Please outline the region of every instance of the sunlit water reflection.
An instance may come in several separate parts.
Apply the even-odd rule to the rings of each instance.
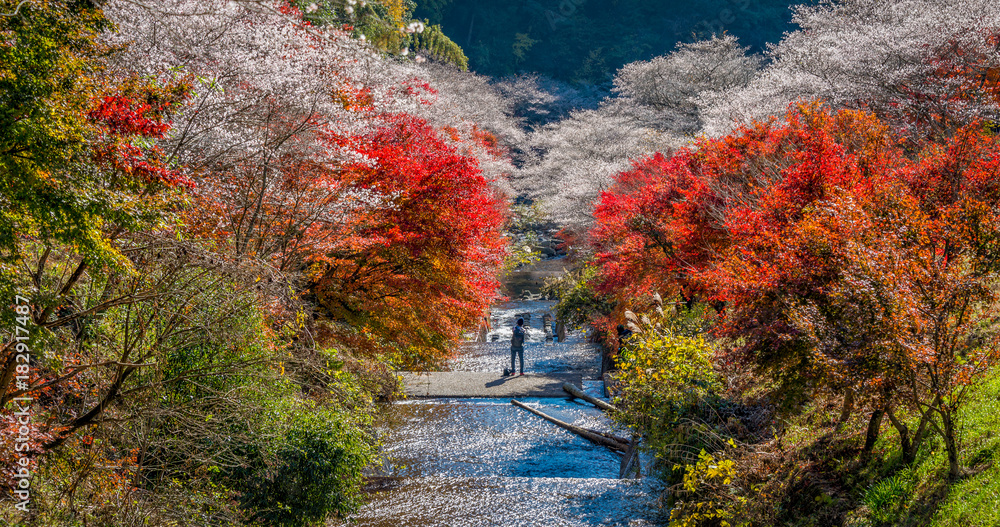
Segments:
[[[607,526],[642,527],[666,523],[664,513],[651,503],[659,492],[653,479],[617,480],[621,457],[510,404],[508,399],[438,399],[403,401],[386,407],[379,421],[385,462],[368,487],[370,502],[342,525],[382,527],[430,526]],[[515,302],[493,309],[491,338],[496,333],[497,341],[466,343],[451,366],[454,371],[497,371],[509,363],[509,338],[517,315],[530,314],[528,339],[525,348],[526,372],[578,372],[595,379],[599,372],[599,354],[595,346],[587,343],[584,335],[571,331],[565,343],[546,343],[541,327],[542,314],[551,309],[553,302]],[[568,423],[604,431],[613,431],[610,421],[590,404],[562,399],[523,399],[525,403]],[[603,388],[599,380],[584,383],[585,390],[598,397]]]
[[[509,400],[489,399],[413,401],[395,405],[387,412],[386,457],[385,476],[482,476],[545,477],[614,478],[618,474],[619,456],[510,404]],[[522,401],[556,418],[580,426],[610,431],[609,424],[599,411],[588,404],[559,399],[523,399]]]
[[[381,527],[548,526],[582,527],[587,526],[644,527],[665,523],[648,504],[649,496],[643,484],[635,481],[610,479],[532,478],[477,478],[429,477],[425,478],[407,478],[385,486],[386,490],[374,493],[374,501],[353,517],[357,525]]]

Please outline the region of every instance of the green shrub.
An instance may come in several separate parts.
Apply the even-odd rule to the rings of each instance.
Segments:
[[[683,471],[683,481],[680,489],[674,494],[678,498],[674,501],[670,517],[670,527],[694,527],[706,525],[717,525],[721,527],[734,527],[748,525],[750,523],[741,521],[741,509],[747,502],[746,498],[736,495],[733,483],[738,474],[734,460],[724,458],[724,453],[709,454],[702,450],[696,463],[685,465],[675,465],[674,471]]]
[[[558,297],[559,301],[555,308],[557,318],[572,326],[581,326],[606,316],[612,312],[614,308],[611,298],[597,291],[594,282],[597,276],[597,266],[588,263],[579,269],[571,271],[556,280],[548,281],[542,292]]]
[[[710,398],[718,391],[719,384],[710,360],[712,349],[704,338],[677,335],[660,323],[654,324],[643,316],[643,328],[629,339],[625,350],[619,357],[615,401],[619,409],[615,417],[620,422],[631,427],[644,437],[647,445],[669,466],[676,461],[691,462],[704,444],[688,444],[692,431],[681,423],[682,418],[690,416],[692,408]]]
[[[364,423],[357,422],[356,418],[330,407],[324,407],[306,401],[282,415],[287,419],[283,433],[277,438],[278,444],[269,446],[274,456],[261,452],[253,466],[231,474],[230,482],[241,494],[240,502],[244,508],[265,524],[287,526],[304,526],[321,524],[329,514],[342,516],[352,511],[358,504],[358,490],[363,481],[362,469],[374,461],[375,451],[373,438],[364,431]]]

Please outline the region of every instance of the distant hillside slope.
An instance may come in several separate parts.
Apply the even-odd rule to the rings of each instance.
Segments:
[[[732,34],[756,51],[764,51],[768,42],[777,42],[790,27],[791,12],[788,6],[803,3],[783,0],[428,0],[423,0],[413,15],[442,26],[445,33],[465,50],[471,68],[479,73],[498,77],[525,72],[537,72],[560,80],[601,84],[608,81],[617,69],[626,63],[646,59],[671,51],[677,42],[687,42],[723,33]]]

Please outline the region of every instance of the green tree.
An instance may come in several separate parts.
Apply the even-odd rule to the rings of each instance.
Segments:
[[[711,361],[714,351],[703,335],[685,336],[674,327],[674,320],[659,307],[655,312],[639,317],[630,312],[626,312],[630,328],[636,333],[627,339],[618,358],[619,371],[616,375],[618,395],[614,398],[619,410],[614,416],[616,420],[631,427],[644,437],[647,446],[665,461],[696,462],[697,453],[704,444],[695,446],[689,444],[696,435],[690,435],[681,422],[693,415],[692,408],[716,395],[721,387]]]
[[[413,18],[416,4],[410,0],[380,0],[368,2],[353,2],[346,0],[326,0],[318,2],[307,0],[296,0],[295,5],[302,10],[306,19],[315,24],[325,26],[338,26],[350,31],[357,37],[363,37],[385,53],[409,55],[411,50],[425,57],[453,65],[467,71],[468,61],[461,47],[444,34],[440,26],[418,21]]]
[[[76,246],[79,251],[109,260],[117,259],[101,235],[102,218],[114,213],[114,206],[101,198],[99,186],[93,174],[81,169],[68,171],[85,149],[95,127],[86,117],[91,104],[99,89],[95,77],[101,70],[100,56],[107,50],[96,42],[96,36],[109,25],[100,12],[85,2],[44,1],[24,3],[17,9],[18,1],[0,1],[0,11],[16,15],[0,17],[0,179],[0,286],[5,297],[9,296],[14,267],[22,255],[19,240],[28,237],[43,240],[55,240]]]
[[[112,50],[99,42],[98,36],[111,25],[91,2],[51,1],[21,3],[18,9],[10,2],[0,2],[0,10],[17,14],[0,18],[0,100],[0,294],[11,295],[15,273],[29,247],[46,250],[54,244],[65,246],[83,258],[63,292],[91,265],[130,268],[129,262],[111,241],[116,232],[146,224],[159,217],[153,195],[158,190],[185,182],[177,172],[167,169],[158,150],[147,142],[162,137],[169,128],[168,120],[175,103],[186,97],[190,86],[183,82],[160,86],[144,78],[116,79],[105,71],[104,59]]]
[[[462,49],[444,34],[440,25],[427,25],[421,32],[413,35],[413,46],[416,51],[427,55],[439,61],[455,65],[462,70],[468,70],[468,59]]]

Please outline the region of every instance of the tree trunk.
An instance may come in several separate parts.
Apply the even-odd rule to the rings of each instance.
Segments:
[[[838,419],[837,430],[839,431],[848,420],[853,411],[855,396],[854,388],[848,387],[845,392],[841,414]]]
[[[125,381],[138,367],[131,366],[123,368],[115,380],[109,388],[107,393],[99,403],[86,413],[77,418],[68,425],[57,435],[42,447],[46,450],[54,450],[60,446],[79,429],[89,425],[102,415],[105,409],[116,402],[121,388]]]
[[[563,389],[573,396],[588,402],[601,409],[607,411],[617,411],[617,407],[604,401],[597,399],[586,394],[581,390],[575,386],[569,383],[563,383]]]
[[[512,404],[526,410],[547,420],[558,426],[583,437],[594,443],[608,448],[620,453],[624,453],[627,449],[629,445],[628,440],[616,437],[610,434],[603,433],[569,424],[547,415],[516,400],[511,400]]]
[[[633,437],[632,441],[630,441],[627,449],[621,462],[619,475],[619,479],[628,479],[632,474],[636,474],[637,477],[641,477],[641,468],[638,450],[638,444],[639,442],[637,437]]]
[[[871,415],[867,429],[866,435],[866,439],[863,452],[871,452],[879,435],[881,424],[885,411],[883,408],[878,408]]]
[[[962,470],[959,461],[959,457],[957,441],[955,435],[954,423],[951,412],[946,410],[941,412],[943,425],[944,437],[949,466],[949,479],[953,481],[958,479],[961,475]]]
[[[891,408],[887,408],[886,413],[891,423],[896,429],[899,434],[902,452],[903,462],[907,465],[911,465],[915,459],[915,450],[914,445],[909,435],[909,431],[908,427],[897,419]]]

